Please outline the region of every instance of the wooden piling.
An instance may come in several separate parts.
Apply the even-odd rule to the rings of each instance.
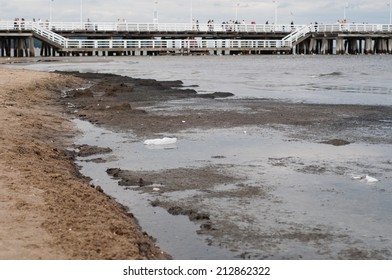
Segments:
[[[336,54],[340,55],[345,54],[344,39],[342,38],[337,38],[336,41]]]
[[[31,57],[35,57],[35,54],[34,41],[33,37],[30,37],[29,40],[29,56]]]
[[[321,48],[321,54],[323,54],[324,55],[329,53],[329,40],[325,38],[322,39]]]
[[[365,40],[365,54],[371,54],[375,53],[373,51],[373,40],[369,37],[368,36]]]
[[[349,40],[349,48],[348,53],[351,54],[358,54],[358,47],[357,42],[359,41],[355,38],[353,38]]]
[[[0,52],[1,57],[5,57],[6,55],[6,46],[7,42],[6,39],[2,38],[1,41],[1,54]]]

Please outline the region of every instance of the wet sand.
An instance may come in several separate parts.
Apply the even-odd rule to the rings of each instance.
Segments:
[[[77,133],[59,103],[62,91],[84,83],[81,79],[70,76],[19,70],[0,69],[0,155],[0,259],[165,259],[170,257],[157,247],[151,237],[142,231],[137,222],[125,209],[111,198],[89,185],[88,180],[80,175],[74,163],[74,154],[67,151]]]
[[[256,127],[281,131],[290,137],[290,141],[302,141],[337,147],[358,143],[377,144],[392,144],[391,133],[381,134],[374,133],[378,127],[389,125],[392,118],[392,107],[381,106],[297,104],[261,99],[231,99],[229,93],[217,93],[210,95],[200,95],[191,87],[183,88],[181,81],[163,82],[152,80],[144,80],[105,74],[71,73],[73,77],[83,78],[86,82],[81,89],[69,92],[62,101],[70,114],[113,131],[122,132],[127,131],[139,139],[159,138],[189,131],[215,129],[240,129],[244,127]],[[119,182],[119,187],[126,189],[135,189],[139,192],[154,193],[154,186],[165,186],[158,190],[160,196],[151,202],[152,206],[165,208],[171,215],[186,215],[191,220],[200,225],[199,233],[212,237],[206,242],[212,245],[233,248],[238,247],[240,253],[244,244],[264,248],[265,254],[242,251],[237,258],[301,258],[301,250],[307,246],[314,248],[315,254],[305,254],[304,258],[375,259],[391,258],[389,249],[376,249],[356,244],[355,236],[317,225],[309,227],[295,221],[284,226],[279,220],[287,214],[282,212],[285,207],[284,203],[270,193],[274,186],[248,184],[247,178],[229,171],[240,169],[233,164],[228,170],[222,163],[199,168],[187,167],[155,171],[140,171],[109,168],[106,172]],[[273,227],[262,232],[245,231],[237,224],[222,216],[224,212],[211,206],[203,205],[203,201],[212,201],[219,199],[243,203],[243,205],[227,205],[237,209],[235,218],[252,223],[251,218],[240,212],[255,196],[266,205],[274,205],[274,216],[269,216],[270,211],[262,214],[267,224],[272,222]],[[323,162],[307,165],[295,158],[287,157],[278,158],[270,157],[269,162],[272,166],[296,168],[300,173],[320,175],[327,173],[342,174],[341,167],[326,166]],[[294,248],[285,255],[269,254],[283,244],[289,244]],[[195,194],[180,200],[170,194],[187,191]],[[210,160],[224,160],[224,156],[216,154]],[[389,169],[391,162],[386,162],[386,173]]]
[[[69,92],[63,101],[69,112],[80,118],[105,127],[119,131],[125,131],[130,130],[138,136],[153,137],[163,132],[170,133],[191,129],[228,128],[257,125],[263,127],[294,126],[299,132],[295,137],[317,141],[325,141],[329,144],[347,144],[358,141],[364,141],[370,143],[381,143],[392,144],[392,138],[358,134],[352,132],[359,128],[379,125],[380,120],[391,118],[392,108],[387,106],[335,105],[288,103],[264,99],[230,99],[232,93],[197,94],[196,90],[182,87],[182,81],[158,81],[150,79],[137,79],[107,74],[79,73],[68,74],[87,80],[83,87],[89,88]],[[345,139],[335,139],[334,136],[342,135],[341,131],[346,131]]]

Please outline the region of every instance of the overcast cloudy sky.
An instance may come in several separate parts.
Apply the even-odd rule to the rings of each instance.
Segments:
[[[156,0],[24,0],[0,1],[0,20],[11,20],[16,17],[24,18],[29,21],[34,18],[49,19],[51,9],[53,21],[80,21],[81,2],[84,21],[88,18],[92,21],[106,21],[110,22],[125,19],[129,22],[152,22],[153,18],[155,2],[157,2],[159,22],[175,22],[184,23],[190,21],[191,13],[191,2],[193,18],[203,22],[213,19],[218,22],[235,19],[237,10],[239,19],[248,22],[254,21],[258,23],[273,22],[275,17],[275,3],[271,0]],[[332,1],[326,0],[300,0],[294,1],[278,0],[277,11],[278,23],[288,23],[292,20],[298,24],[314,22],[325,23],[334,23],[342,18],[345,10],[348,22],[367,23],[389,23],[390,18],[388,5],[391,0],[339,0]]]

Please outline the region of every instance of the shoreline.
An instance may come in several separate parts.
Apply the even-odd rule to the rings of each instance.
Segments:
[[[291,126],[308,132],[303,137],[299,134],[293,136],[302,139],[310,139],[314,141],[330,141],[335,130],[346,130],[350,128],[369,127],[373,124],[378,125],[380,120],[389,118],[392,114],[392,106],[376,105],[340,104],[296,103],[278,100],[246,98],[238,99],[229,99],[233,95],[228,92],[215,92],[211,94],[198,94],[196,85],[193,90],[188,87],[183,88],[183,81],[160,81],[152,79],[141,79],[111,74],[67,72],[57,72],[64,75],[68,75],[88,81],[88,88],[72,91],[63,99],[63,105],[70,114],[76,117],[118,132],[129,131],[140,137],[151,137],[158,136],[163,133],[174,133],[194,129],[229,128],[254,125],[264,127]],[[352,134],[344,137],[351,143],[358,141],[392,144],[390,137],[371,136],[365,138],[361,135]],[[182,102],[177,105],[172,102]]]
[[[162,82],[150,79],[136,79],[109,74],[77,73],[54,73],[26,72],[49,77],[63,77],[60,83],[52,88],[58,92],[65,84],[70,90],[76,86],[89,84],[88,89],[72,90],[62,99],[59,95],[47,105],[56,106],[56,110],[116,132],[130,132],[139,140],[149,138],[180,134],[185,131],[217,129],[228,130],[245,127],[255,127],[275,130],[283,133],[292,141],[301,141],[339,147],[357,143],[389,145],[392,141],[390,135],[372,135],[372,128],[381,125],[385,126],[390,124],[379,121],[392,119],[392,108],[388,106],[298,104],[267,100],[228,99],[220,98],[220,93],[205,96],[199,95],[192,89],[182,89],[181,81]],[[244,237],[234,224],[225,225],[226,220],[207,208],[200,212],[201,206],[193,200],[174,203],[162,197],[151,201],[152,207],[161,207],[173,215],[186,215],[200,225],[200,233],[213,237],[207,243],[216,246],[225,246],[229,248],[233,245],[221,235],[234,236],[239,240],[249,237],[249,242],[261,242],[271,250],[285,242],[294,240],[304,244],[315,243],[321,251],[332,241],[347,243],[352,242],[351,237],[319,226],[310,228],[305,226],[291,227],[280,233],[266,232],[264,236],[254,234]],[[159,194],[171,194],[185,189],[190,191],[205,192],[211,198],[217,197],[244,200],[257,196],[267,204],[286,206],[272,194],[277,186],[249,185],[246,177],[225,173],[224,166],[220,164],[211,168],[188,168],[168,169],[161,172],[146,171],[142,173],[146,183],[151,180],[152,186],[157,182],[170,187],[160,191]],[[325,172],[340,174],[341,170],[322,165],[305,165],[296,158],[288,157],[277,158],[273,157],[268,159],[270,166],[287,168],[293,166],[305,174],[321,175]],[[97,218],[93,215],[82,221],[86,228],[87,248],[92,255],[73,256],[72,258],[93,259],[125,258],[118,255],[122,248],[115,246],[108,256],[102,258],[102,252],[94,252],[94,248],[107,237],[95,237],[91,222]],[[320,258],[367,259],[381,259],[390,258],[390,252],[364,247],[358,247],[354,247]],[[132,188],[141,176],[131,170],[112,170],[116,178],[129,183],[123,185],[124,190]],[[54,237],[72,242],[72,234],[75,229],[66,225],[59,234],[56,230],[57,224],[45,223],[45,227]],[[65,119],[51,112],[43,114],[46,120],[55,119],[60,127],[52,128],[50,136],[59,135],[64,139],[64,132],[70,128],[64,124]],[[139,254],[137,258],[155,258],[161,251],[146,254],[145,248],[151,248],[150,238],[142,234],[147,243],[137,241],[136,250]],[[73,173],[62,176],[57,169],[53,179],[66,185],[77,176]],[[274,258],[274,255],[244,252],[239,251],[238,258]],[[31,132],[35,133],[45,131],[47,127],[42,118],[38,124],[31,119]],[[214,191],[214,186],[222,183],[236,186],[233,190]],[[100,195],[100,199],[90,201],[90,191],[85,198],[91,203],[91,207],[108,202]],[[55,221],[61,220],[65,216],[71,216],[69,211],[64,210],[55,213]],[[225,161],[225,155],[213,153],[209,161]],[[129,240],[129,232],[117,231],[118,227],[116,222],[114,233]],[[29,152],[29,156],[36,155],[42,158],[43,151],[34,147]],[[74,166],[72,155],[61,154],[60,159],[67,158],[66,163]],[[21,104],[6,101],[3,106],[7,110]],[[28,104],[29,109],[40,104],[45,97]],[[22,118],[24,113],[19,112],[9,116],[10,119]],[[56,205],[66,202],[56,193]],[[32,86],[32,90],[46,88],[41,84],[37,83]],[[109,211],[112,216],[122,206],[118,205]],[[60,147],[68,147],[64,143],[52,137],[53,143],[62,143]],[[144,188],[141,192],[153,194],[152,189]],[[65,138],[73,138],[73,132],[67,132]],[[88,182],[81,180],[76,183],[88,186]],[[44,159],[52,161],[56,156],[50,155]],[[238,240],[234,245],[240,248],[243,244]],[[101,152],[104,147],[97,147],[97,155]],[[100,193],[91,188],[87,188],[95,194]],[[275,218],[280,220],[279,209]],[[170,258],[165,254],[161,254],[161,258]],[[288,258],[302,258],[294,255]],[[49,213],[54,208],[46,208]],[[90,240],[100,240],[97,244]],[[109,198],[110,203],[118,204]],[[75,200],[69,204],[75,206]]]
[[[77,132],[59,105],[58,98],[62,90],[74,88],[77,84],[81,84],[82,80],[57,74],[22,70],[0,69],[1,76],[0,105],[1,139],[0,203],[2,204],[0,218],[0,259],[137,259],[170,259],[170,256],[160,250],[151,238],[142,230],[133,216],[127,213],[125,209],[111,198],[91,187],[86,179],[81,177],[74,162],[74,155],[65,149],[71,145],[73,138]]]

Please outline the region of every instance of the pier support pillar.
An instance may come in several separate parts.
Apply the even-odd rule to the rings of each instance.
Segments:
[[[375,53],[373,51],[374,48],[373,47],[373,40],[370,38],[366,38],[365,41],[365,54],[371,54]]]
[[[33,37],[30,37],[29,40],[29,55],[30,57],[34,57],[35,55],[34,45],[34,41]]]
[[[381,38],[377,40],[376,47],[376,53],[381,54],[387,53],[386,52],[386,41],[382,38]]]
[[[388,52],[388,40],[386,39],[381,39],[382,43],[382,52],[383,54],[387,54]]]
[[[342,38],[337,38],[336,41],[336,54],[340,55],[345,54],[345,52],[344,39]]]
[[[310,54],[310,40],[308,40],[304,42],[303,45],[303,54]]]
[[[357,39],[350,39],[349,42],[348,49],[348,53],[351,54],[358,54],[358,52]]]
[[[317,53],[317,40],[316,40],[312,38],[311,40],[310,38],[309,47],[309,53],[312,54]]]
[[[392,54],[392,38],[389,38],[388,40],[388,44],[387,48],[388,50],[388,54]]]
[[[6,47],[7,57],[11,57],[11,39],[8,39],[7,48]]]
[[[299,44],[298,43],[296,50],[297,48],[297,54],[305,54],[305,43],[303,42]]]
[[[324,55],[329,53],[329,40],[325,38],[322,39],[321,48],[321,54],[323,54]]]
[[[6,39],[2,39],[1,42],[1,57],[3,57],[7,56],[7,41]]]
[[[18,38],[17,49],[17,57],[23,57],[24,55],[24,39],[20,38],[19,40]]]

